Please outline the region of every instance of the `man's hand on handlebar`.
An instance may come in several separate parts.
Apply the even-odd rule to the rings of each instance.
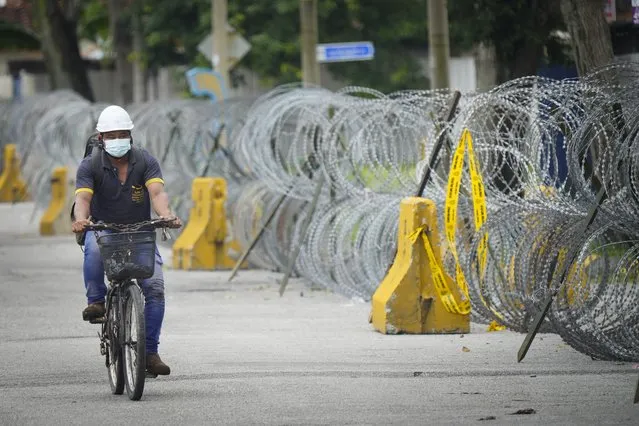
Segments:
[[[80,233],[84,231],[86,226],[90,225],[92,223],[87,219],[84,219],[73,222],[72,227],[72,231],[75,233]]]
[[[182,224],[181,220],[176,216],[167,216],[165,217],[163,216],[159,218],[162,220],[170,221],[167,225],[167,227],[175,229],[179,228],[183,225]]]

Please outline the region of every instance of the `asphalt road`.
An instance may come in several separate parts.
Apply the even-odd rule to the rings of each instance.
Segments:
[[[616,424],[639,424],[639,405],[631,404],[638,371],[633,364],[595,361],[571,349],[556,335],[540,335],[523,363],[516,363],[516,352],[524,336],[507,331],[487,333],[484,326],[474,326],[470,335],[410,336],[385,336],[375,332],[367,322],[369,305],[322,291],[312,291],[293,279],[284,297],[278,297],[278,274],[261,271],[244,271],[230,284],[226,282],[229,272],[190,272],[166,270],[167,309],[159,353],[172,369],[171,376],[148,380],[142,400],[137,403],[110,393],[103,357],[99,353],[96,327],[80,320],[85,301],[81,273],[82,253],[71,236],[39,237],[36,223],[29,223],[32,204],[0,205],[0,424],[241,424]],[[512,414],[532,408],[532,414]],[[168,264],[171,251],[163,250]]]

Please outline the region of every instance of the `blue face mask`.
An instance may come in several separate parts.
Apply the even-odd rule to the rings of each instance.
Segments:
[[[131,148],[131,138],[121,138],[119,139],[114,139],[105,141],[105,151],[110,155],[116,158],[120,158],[127,154]]]

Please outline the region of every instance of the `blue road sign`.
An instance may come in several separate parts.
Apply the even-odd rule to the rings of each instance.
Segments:
[[[316,47],[317,62],[338,62],[355,61],[370,60],[374,58],[374,45],[370,42],[351,42],[347,43],[341,43],[319,44]]]

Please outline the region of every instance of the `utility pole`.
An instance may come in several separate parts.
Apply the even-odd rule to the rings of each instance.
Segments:
[[[431,89],[441,89],[450,87],[449,74],[449,60],[450,54],[449,31],[448,17],[447,0],[428,0],[428,16],[429,38],[429,63],[430,71]]]
[[[213,61],[214,69],[222,75],[224,85],[229,90],[231,86],[229,74],[228,35],[227,27],[228,5],[227,0],[212,0],[212,21],[213,51]]]
[[[318,25],[317,0],[300,0],[301,43],[301,48],[302,58],[301,56],[303,81],[305,86],[310,85],[321,85],[320,76],[319,65],[316,58],[316,47],[318,40]]]
[[[133,67],[127,58],[133,49],[133,42],[131,32],[131,22],[126,16],[125,12],[127,8],[125,0],[109,0],[108,4],[109,18],[109,28],[112,39],[112,46],[115,53],[115,67],[116,71],[115,78],[115,103],[119,105],[125,105],[130,104],[133,100]]]
[[[133,49],[136,54],[136,58],[133,64],[133,99],[134,103],[140,103],[148,101],[147,82],[147,69],[141,57],[144,50],[144,37],[142,25],[142,5],[140,0],[133,3],[134,10],[134,14],[131,18],[133,44]]]

